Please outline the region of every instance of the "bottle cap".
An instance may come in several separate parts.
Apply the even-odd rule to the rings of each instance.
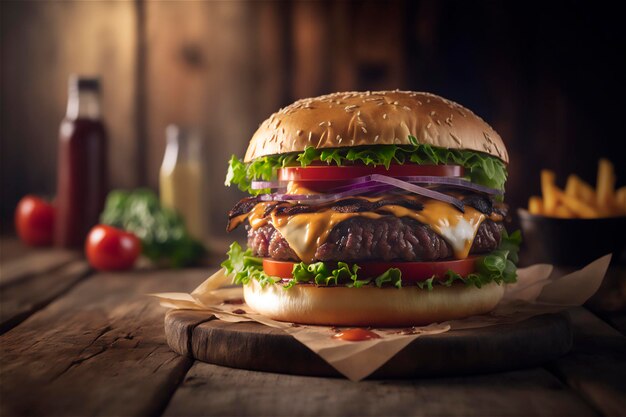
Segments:
[[[70,90],[87,90],[99,92],[101,88],[100,77],[81,76],[76,74],[72,74],[69,78],[69,86]]]

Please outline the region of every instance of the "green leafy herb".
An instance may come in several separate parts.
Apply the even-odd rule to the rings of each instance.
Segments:
[[[420,144],[414,136],[408,136],[412,145],[379,145],[344,148],[318,149],[307,147],[303,152],[259,158],[247,164],[232,156],[230,160],[225,185],[236,184],[241,190],[256,195],[270,190],[251,190],[250,183],[254,180],[263,180],[268,181],[274,179],[277,168],[299,164],[304,167],[316,162],[324,162],[330,165],[342,166],[357,163],[373,166],[384,165],[387,169],[392,163],[437,164],[457,164],[463,166],[466,170],[466,176],[473,182],[503,191],[507,176],[506,165],[499,159],[489,155],[472,151],[440,148],[425,144]]]
[[[117,227],[133,233],[142,241],[142,253],[153,261],[169,265],[173,267],[180,267],[191,264],[202,256],[205,252],[203,245],[191,237],[185,227],[183,219],[173,211],[161,206],[155,193],[147,189],[139,189],[131,192],[116,190],[109,193],[100,221],[105,224]]]

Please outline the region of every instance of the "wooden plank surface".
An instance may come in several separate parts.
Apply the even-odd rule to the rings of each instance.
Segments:
[[[361,415],[365,416],[442,415],[450,416],[454,415],[473,416],[496,415],[526,416],[531,415],[560,416],[587,416],[597,414],[554,377],[543,369],[533,369],[508,373],[469,377],[408,380],[365,381],[356,383],[346,380],[296,376],[232,369],[199,362],[195,362],[165,411],[165,416],[234,415],[242,416],[255,415],[290,416],[340,416]]]
[[[158,415],[191,365],[191,360],[173,353],[165,343],[163,331],[163,309],[145,294],[153,292],[190,290],[207,277],[208,270],[168,271],[157,271],[96,274],[78,285],[65,295],[0,337],[0,371],[3,380],[12,382],[0,384],[0,415]]]
[[[2,269],[6,263],[16,260],[34,250],[36,250],[23,244],[17,237],[9,236],[3,236],[0,240],[0,275]]]
[[[52,272],[41,272],[37,274],[2,287],[0,294],[0,334],[9,330],[65,292],[82,279],[89,273],[90,269],[85,261],[77,260],[58,268],[53,269]]]
[[[39,274],[51,271],[81,257],[80,252],[61,249],[43,248],[21,248],[18,247],[9,249],[16,255],[14,258],[3,259],[0,269],[0,287],[2,287]]]
[[[572,322],[574,327],[574,345],[571,352],[547,368],[556,374],[598,410],[605,415],[624,415],[626,408],[626,338],[616,330],[584,308],[571,309]]]

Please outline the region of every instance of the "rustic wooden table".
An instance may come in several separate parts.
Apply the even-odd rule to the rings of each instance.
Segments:
[[[274,374],[219,367],[180,356],[170,350],[164,340],[163,325],[164,310],[145,294],[153,292],[191,290],[210,273],[211,269],[192,269],[180,271],[147,270],[119,273],[96,273],[90,270],[78,253],[58,250],[26,249],[12,238],[0,240],[0,415],[342,415],[626,415],[626,320],[623,312],[626,301],[626,285],[623,273],[606,285],[590,305],[597,315],[584,307],[570,311],[575,331],[573,350],[567,356],[541,367],[505,373],[448,378],[409,380],[380,380],[355,383],[344,380]]]

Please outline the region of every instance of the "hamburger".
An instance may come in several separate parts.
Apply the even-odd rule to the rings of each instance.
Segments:
[[[234,185],[251,195],[238,202],[228,214],[228,232],[243,224],[247,231],[247,250],[233,242],[222,266],[244,290],[245,301],[254,311],[276,320],[307,324],[350,326],[412,326],[444,321],[490,312],[502,298],[506,284],[515,282],[519,232],[509,235],[503,226],[508,212],[503,200],[509,157],[502,139],[485,121],[457,103],[429,93],[396,91],[338,93],[300,100],[271,115],[254,133],[243,159],[231,157],[225,184]]]

